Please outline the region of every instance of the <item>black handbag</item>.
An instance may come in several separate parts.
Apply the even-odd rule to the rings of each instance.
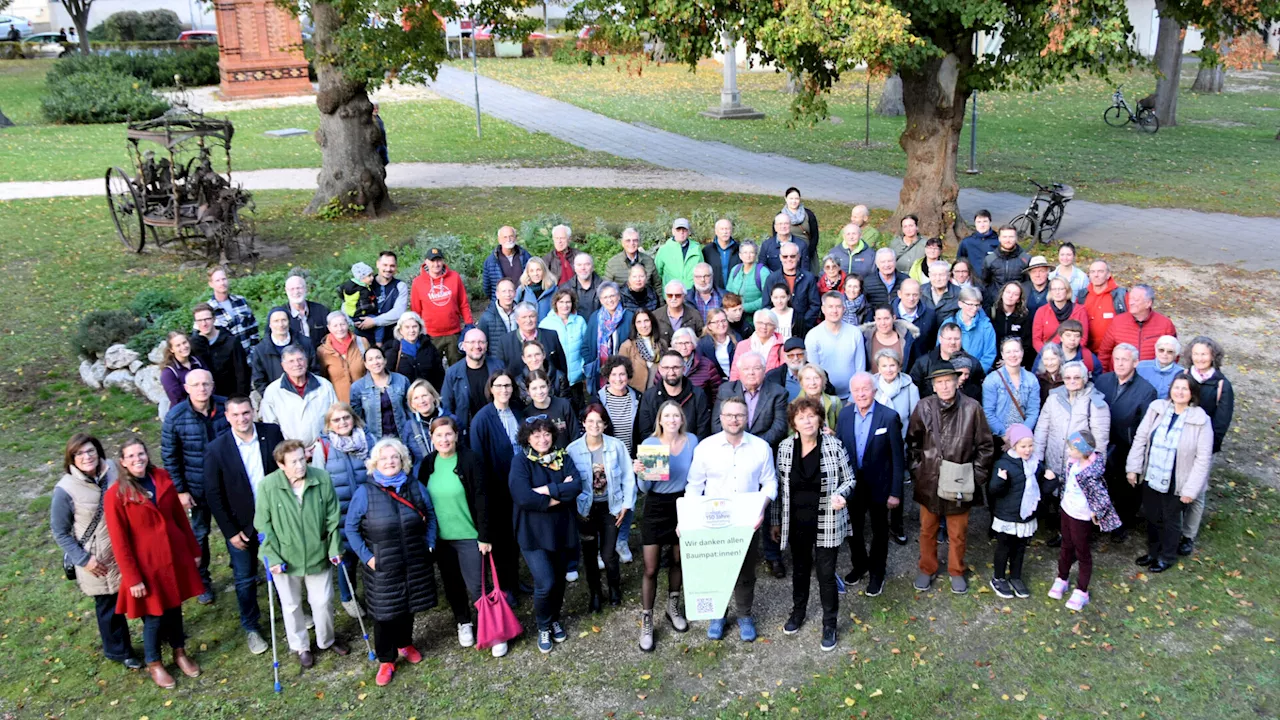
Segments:
[[[105,490],[100,497],[100,498],[95,514],[82,537],[79,538],[78,543],[83,547],[88,540],[94,535],[103,515],[104,507]],[[77,579],[76,571],[76,567],[70,560],[68,555],[64,552],[63,559],[63,563],[64,573],[67,579],[73,581]]]

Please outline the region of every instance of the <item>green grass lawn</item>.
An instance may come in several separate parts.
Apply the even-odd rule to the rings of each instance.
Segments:
[[[48,125],[39,110],[45,75],[53,60],[0,61],[0,109],[19,126],[0,131],[0,182],[81,179],[99,177],[112,165],[130,170],[123,124],[89,125]],[[546,135],[530,133],[502,121],[484,118],[483,140],[476,140],[473,111],[449,101],[416,101],[387,102],[380,108],[388,131],[390,158],[395,162],[452,162],[507,163],[528,166],[600,165],[619,166],[639,164],[603,153],[586,151]],[[233,144],[233,170],[293,167],[320,167],[321,151],[311,134],[282,138],[264,137],[264,131],[293,127],[313,130],[318,127],[319,115],[314,104],[220,113],[235,123],[236,134]]]
[[[0,717],[131,718],[290,718],[703,717],[900,718],[1169,718],[1275,717],[1280,711],[1280,686],[1275,639],[1280,637],[1280,497],[1242,473],[1217,471],[1200,552],[1164,576],[1139,576],[1131,559],[1142,550],[1136,538],[1121,548],[1098,542],[1092,606],[1076,616],[1044,598],[1057,552],[1038,545],[1029,553],[1026,576],[1036,596],[1026,601],[1004,601],[978,589],[990,576],[991,549],[976,527],[969,543],[975,590],[965,597],[909,591],[914,543],[890,555],[894,575],[882,597],[842,596],[840,653],[818,653],[815,609],[800,636],[786,637],[780,631],[790,597],[790,583],[761,577],[757,598],[762,640],[754,645],[706,641],[702,624],[680,637],[661,624],[657,653],[636,650],[639,566],[625,566],[623,608],[590,617],[583,581],[570,587],[566,608],[570,641],[545,658],[523,639],[502,662],[455,646],[451,616],[444,608],[420,615],[416,633],[427,661],[400,672],[391,688],[377,689],[354,622],[339,613],[338,628],[355,652],[341,661],[322,653],[316,668],[299,678],[295,660],[282,656],[283,695],[273,695],[268,656],[249,656],[238,629],[233,595],[225,589],[214,607],[185,606],[190,648],[205,672],[169,693],[101,658],[90,603],[63,579],[46,520],[64,437],[82,427],[106,437],[112,451],[123,434],[139,431],[157,447],[159,431],[152,407],[120,391],[94,392],[80,384],[66,339],[88,309],[123,307],[144,287],[166,287],[185,298],[204,286],[201,267],[184,267],[165,254],[123,254],[100,198],[65,198],[0,204],[0,226],[7,230],[0,257],[9,290],[0,299],[0,519],[0,655]],[[262,269],[368,259],[381,247],[404,245],[421,230],[489,238],[495,227],[557,210],[576,226],[648,220],[667,210],[736,210],[746,235],[758,235],[776,209],[775,198],[721,194],[569,189],[396,191],[401,211],[379,220],[327,222],[298,215],[306,192],[256,193],[261,240],[282,252]],[[222,589],[232,581],[219,535],[212,542],[214,581]],[[847,212],[833,204],[816,203],[819,214]]]
[[[1101,121],[1115,85],[1094,79],[1063,83],[1037,93],[992,93],[979,96],[978,176],[959,175],[961,186],[1028,194],[1027,176],[1072,184],[1081,200],[1155,207],[1176,207],[1250,215],[1280,215],[1280,143],[1274,140],[1280,117],[1280,67],[1273,62],[1262,71],[1229,79],[1225,94],[1202,96],[1189,92],[1192,67],[1179,98],[1179,126],[1148,137],[1132,128],[1110,128]],[[865,130],[865,74],[850,72],[829,97],[831,114],[839,123],[825,122],[813,127],[788,127],[790,96],[782,92],[785,76],[771,72],[742,72],[738,75],[743,102],[767,113],[765,120],[732,122],[701,118],[698,113],[717,102],[722,81],[719,64],[704,62],[696,74],[679,65],[644,65],[642,74],[629,73],[612,60],[606,67],[567,66],[544,59],[509,60],[481,60],[481,71],[491,77],[622,120],[638,122],[699,139],[724,142],[753,151],[772,153],[854,169],[902,175],[906,159],[897,142],[905,120],[873,115],[881,83],[872,81],[871,150],[862,147]],[[1150,74],[1136,72],[1119,76],[1132,106],[1155,85]],[[969,127],[962,132],[960,170],[968,164]]]

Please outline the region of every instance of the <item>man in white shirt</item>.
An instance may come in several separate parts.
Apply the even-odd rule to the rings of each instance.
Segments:
[[[777,480],[772,448],[760,438],[745,432],[747,421],[747,403],[742,397],[735,396],[723,400],[719,408],[721,431],[703,440],[695,450],[688,476],[685,496],[726,497],[735,494],[762,492],[771,502],[777,496]],[[734,590],[741,641],[753,642],[757,635],[752,615],[755,587],[756,543],[753,537],[746,553]],[[711,620],[708,630],[708,638],[716,640],[723,638],[725,619]],[[764,504],[755,526],[758,531],[767,512],[768,503]]]
[[[279,426],[271,423],[254,423],[252,403],[245,396],[233,396],[227,400],[224,412],[232,431],[221,434],[207,445],[205,453],[205,484],[206,502],[226,541],[234,578],[241,625],[246,634],[248,649],[255,654],[265,652],[268,646],[261,633],[256,581],[258,570],[258,534],[254,524],[256,494],[258,485],[265,476],[278,468],[273,453],[275,446],[284,440]]]

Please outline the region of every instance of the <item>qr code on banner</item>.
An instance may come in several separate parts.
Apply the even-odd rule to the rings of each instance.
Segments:
[[[695,600],[695,611],[697,614],[712,613],[714,610],[714,602],[712,597],[697,597]]]

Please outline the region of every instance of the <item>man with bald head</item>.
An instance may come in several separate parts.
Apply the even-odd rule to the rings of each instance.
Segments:
[[[660,291],[660,280],[653,257],[642,250],[639,232],[633,227],[628,227],[622,231],[620,238],[621,250],[607,260],[603,277],[615,283],[621,288],[627,287],[632,268],[638,265],[644,267],[649,287],[655,295]]]
[[[454,363],[446,370],[441,390],[441,408],[457,420],[462,438],[467,437],[471,419],[487,402],[484,392],[489,375],[502,368],[502,362],[497,356],[489,353],[489,342],[484,332],[477,328],[472,328],[463,335],[462,346],[465,354],[462,362]]]
[[[842,241],[834,247],[826,255],[835,259],[841,270],[850,275],[857,275],[864,279],[876,271],[875,259],[876,249],[866,242],[861,228],[856,224],[851,222],[845,225],[841,230]]]
[[[713,282],[716,288],[723,292],[726,288],[728,278],[733,268],[741,264],[741,260],[739,256],[739,243],[733,236],[733,222],[726,218],[721,218],[716,223],[714,229],[715,237],[703,247],[702,251],[704,262],[711,266],[713,274]]]
[[[779,213],[773,220],[773,234],[762,243],[759,250],[758,262],[763,265],[772,273],[782,269],[781,252],[782,246],[786,243],[791,242],[796,244],[801,258],[808,257],[808,245],[805,240],[791,234],[791,221],[786,213]]]
[[[873,248],[881,244],[882,238],[880,233],[869,221],[869,210],[866,205],[860,204],[855,206],[851,209],[850,222],[859,227],[862,241]]]
[[[225,399],[213,394],[214,384],[212,374],[205,369],[194,369],[187,374],[184,384],[188,397],[169,410],[162,424],[161,441],[161,457],[166,471],[170,474],[183,506],[190,514],[190,521],[195,537],[201,548],[198,570],[205,590],[197,599],[199,603],[207,605],[215,602],[209,569],[209,536],[211,515],[205,500],[204,470],[206,449],[210,442],[229,429],[224,407]]]
[[[529,252],[517,244],[516,230],[510,226],[503,226],[498,231],[498,245],[493,253],[485,258],[482,273],[482,287],[484,295],[492,300],[495,296],[498,282],[504,278],[510,279],[517,288],[520,284],[520,277],[530,256]]]
[[[849,540],[853,570],[845,577],[846,584],[854,584],[869,574],[865,594],[869,597],[879,596],[885,582],[889,534],[889,512],[901,504],[905,472],[904,435],[900,419],[895,410],[875,401],[875,381],[869,373],[859,372],[849,380],[849,404],[840,413],[835,431],[837,437],[844,444],[854,470],[855,480],[854,494],[848,505],[852,534]],[[866,519],[870,517],[871,541],[869,553],[863,537]]]
[[[1089,321],[1088,334],[1084,344],[1095,353],[1099,352],[1108,329],[1115,317],[1127,311],[1127,289],[1118,285],[1112,275],[1108,263],[1104,260],[1097,260],[1090,264],[1088,272],[1089,285],[1077,294],[1075,301],[1084,307]]]

